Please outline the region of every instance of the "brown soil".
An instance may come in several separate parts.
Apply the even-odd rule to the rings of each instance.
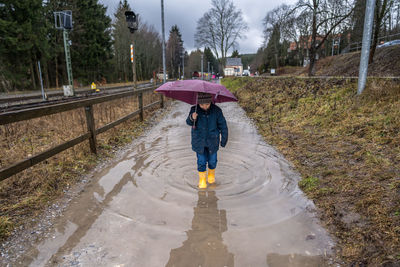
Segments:
[[[302,78],[233,78],[224,80],[224,84],[238,96],[240,104],[257,124],[259,131],[267,141],[277,147],[296,167],[303,177],[299,185],[302,189],[317,205],[320,218],[337,241],[336,254],[338,263],[343,263],[347,266],[398,266],[400,260],[400,82],[388,79],[369,79],[364,93],[360,96],[356,96],[357,80],[349,78],[314,79]]]

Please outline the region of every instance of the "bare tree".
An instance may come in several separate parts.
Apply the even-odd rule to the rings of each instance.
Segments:
[[[310,46],[307,39],[307,46],[309,46],[309,55],[310,62],[309,69],[309,76],[313,76],[315,73],[315,66],[317,53],[329,35],[338,27],[346,21],[352,13],[354,8],[353,1],[351,0],[299,0],[294,9],[302,14],[303,13],[311,14],[312,18],[311,31],[311,41]]]
[[[369,64],[373,62],[373,59],[377,45],[380,32],[383,25],[384,19],[384,18],[390,14],[390,10],[394,3],[394,1],[392,0],[376,0],[375,5],[375,10],[374,29],[373,40],[370,52],[369,59]]]
[[[210,47],[222,66],[224,66],[227,53],[229,49],[237,47],[237,41],[244,37],[245,30],[248,29],[247,24],[244,22],[241,11],[236,9],[232,1],[226,0],[211,0],[212,8],[205,13],[198,21],[195,36],[195,42],[198,47]]]
[[[285,39],[289,36],[291,32],[289,29],[290,25],[293,25],[293,21],[290,20],[293,19],[293,16],[289,16],[294,12],[290,12],[290,6],[283,4],[278,7],[267,13],[266,17],[264,18],[263,23],[265,27],[264,31],[265,41],[265,46],[270,42],[273,48],[273,52],[275,59],[276,68],[280,67],[279,66],[279,47],[281,39]]]

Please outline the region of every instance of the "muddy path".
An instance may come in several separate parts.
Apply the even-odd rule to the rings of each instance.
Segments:
[[[221,104],[229,129],[229,141],[227,147],[219,150],[215,186],[201,191],[197,189],[196,157],[190,146],[190,127],[184,123],[190,106],[183,103],[174,103],[170,113],[144,136],[136,140],[121,160],[96,173],[83,192],[73,200],[62,217],[54,225],[54,234],[34,246],[25,256],[24,265],[39,266],[290,266],[322,266],[322,256],[330,253],[333,243],[312,212],[314,206],[297,187],[299,177],[283,157],[263,141],[241,108],[235,103]]]

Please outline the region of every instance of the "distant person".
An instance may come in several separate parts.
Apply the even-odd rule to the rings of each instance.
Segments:
[[[221,143],[222,148],[226,146],[228,139],[228,130],[226,122],[221,109],[219,107],[212,103],[212,94],[198,93],[198,105],[192,106],[186,122],[190,126],[192,126],[191,137],[192,150],[197,153],[197,166],[199,174],[199,182],[198,187],[201,189],[207,188],[207,181],[210,185],[215,183],[215,169],[217,165],[217,152]],[[208,164],[208,176],[206,174]]]

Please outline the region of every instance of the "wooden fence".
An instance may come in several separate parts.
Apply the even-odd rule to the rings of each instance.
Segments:
[[[97,153],[96,143],[96,135],[104,132],[138,115],[143,122],[144,116],[144,111],[160,104],[163,109],[164,105],[163,96],[160,96],[160,100],[143,106],[143,94],[149,92],[154,91],[157,87],[151,87],[143,89],[113,94],[89,99],[81,100],[41,107],[37,107],[21,110],[2,113],[0,115],[0,125],[2,125],[31,119],[67,111],[84,107],[86,117],[87,131],[86,133],[38,154],[25,159],[10,166],[0,170],[0,181],[31,167],[57,154],[86,140],[89,140],[90,149],[92,153]],[[93,105],[130,96],[138,96],[139,109],[117,120],[105,125],[100,128],[96,129],[93,113]]]

